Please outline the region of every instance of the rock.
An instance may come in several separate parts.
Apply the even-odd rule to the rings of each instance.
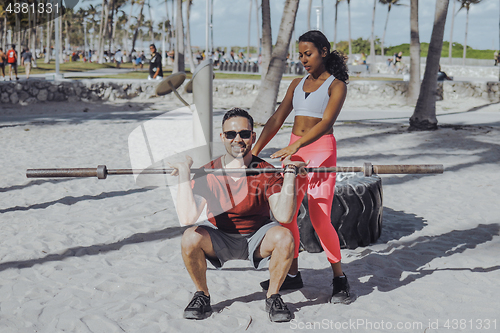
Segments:
[[[42,102],[47,101],[48,97],[48,91],[45,89],[43,89],[39,91],[36,98],[40,101]]]
[[[0,96],[0,101],[3,103],[10,103],[9,93],[5,92],[3,92]]]
[[[17,104],[19,100],[18,95],[16,92],[13,92],[10,96],[10,100],[12,104]]]

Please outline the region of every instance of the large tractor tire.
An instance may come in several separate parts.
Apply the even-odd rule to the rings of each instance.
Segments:
[[[383,195],[381,178],[377,175],[373,175],[369,177],[357,174],[345,174],[339,173],[337,176],[335,191],[331,214],[331,221],[338,234],[341,248],[354,249],[360,246],[366,246],[374,242],[380,237],[382,225]],[[302,248],[311,253],[317,253],[323,251],[319,238],[314,230],[309,217],[307,194],[302,203],[297,220],[300,234]]]

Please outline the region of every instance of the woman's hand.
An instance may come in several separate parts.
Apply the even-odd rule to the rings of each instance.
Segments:
[[[280,161],[282,161],[286,158],[289,157],[297,152],[299,149],[300,148],[298,144],[294,143],[272,154],[270,157],[274,159],[275,158],[280,158]]]

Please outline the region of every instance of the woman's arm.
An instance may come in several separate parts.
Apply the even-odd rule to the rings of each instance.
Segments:
[[[277,133],[290,113],[293,108],[292,99],[293,101],[293,93],[296,87],[299,83],[301,79],[297,78],[292,81],[282,102],[276,111],[269,119],[266,123],[262,132],[259,137],[258,141],[254,146],[252,150],[253,155],[257,156],[261,151]]]
[[[309,145],[317,140],[331,129],[335,122],[340,112],[346,97],[347,91],[346,84],[342,81],[338,80],[334,80],[330,86],[329,91],[330,97],[321,121],[314,126],[303,136],[292,144],[271,155],[272,158],[279,158],[282,160],[289,156],[293,155],[295,153],[302,147]]]

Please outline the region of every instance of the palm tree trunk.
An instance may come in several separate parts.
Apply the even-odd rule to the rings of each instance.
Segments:
[[[297,11],[299,4],[299,0],[286,0],[284,7],[283,14],[276,44],[272,52],[268,68],[264,80],[262,80],[258,95],[251,108],[252,115],[257,123],[265,123],[270,116],[274,113],[280,83],[285,67],[288,49],[295,23]],[[270,33],[270,20],[267,25]],[[266,0],[263,0],[263,7]],[[263,15],[263,21],[265,20]]]
[[[250,58],[250,48],[251,30],[251,16],[252,10],[253,0],[250,0],[250,6],[248,20],[248,35],[247,52],[247,57]]]
[[[272,36],[271,25],[270,4],[269,0],[262,0],[262,52],[261,75],[261,85],[264,80],[268,69],[271,57],[272,51]]]
[[[381,42],[381,52],[382,58],[384,55],[384,45],[385,37],[387,29],[389,17],[390,12],[391,8],[391,3],[389,3],[388,6],[388,10],[385,23],[384,30]]]
[[[257,37],[258,40],[257,43],[258,52],[257,50],[258,56],[258,58],[262,51],[261,48],[261,37],[260,28],[259,15],[259,11],[258,0],[255,0],[256,8],[256,19]],[[228,51],[229,53],[229,50]]]
[[[185,72],[184,45],[184,37],[182,11],[182,0],[177,0],[176,26],[176,44],[175,51],[174,66],[173,71],[174,73],[179,72]]]
[[[101,14],[100,27],[99,39],[98,58],[98,63],[103,63],[104,57],[104,44],[105,24],[105,18],[107,18],[107,11],[106,9],[108,4],[106,0],[102,0]]]
[[[352,55],[352,46],[351,29],[351,19],[350,4],[350,0],[347,0],[348,12],[348,30],[349,48],[349,59],[351,59]]]
[[[50,47],[50,43],[52,34],[52,30],[53,20],[50,18],[54,15],[50,13],[47,13],[47,21],[46,48],[45,62],[46,64],[50,63],[50,54],[51,52]]]
[[[410,37],[410,79],[408,88],[407,99],[407,103],[410,105],[415,105],[417,101],[419,95],[420,87],[420,45],[419,38],[418,15],[418,0],[410,0],[410,24],[411,28]]]
[[[186,18],[187,19],[186,26],[186,39],[187,47],[186,52],[189,62],[190,70],[193,74],[196,66],[193,59],[191,47],[191,42],[190,35],[191,37],[190,28],[190,13],[192,4],[192,0],[188,0]]]
[[[463,52],[463,66],[465,66],[466,60],[467,41],[468,30],[469,16],[469,6],[466,6],[466,19],[465,34]]]
[[[453,1],[453,5],[451,21],[450,33],[449,46],[449,55],[448,53],[449,61],[449,65],[452,65],[452,55],[453,37],[454,20],[455,14],[455,9],[456,1]]]
[[[141,8],[140,11],[136,28],[133,35],[131,52],[130,53],[134,50],[136,41],[138,36],[139,29],[142,24],[143,16],[143,9],[145,4],[145,0],[142,0]]]
[[[439,67],[439,63],[441,55],[444,30],[449,3],[449,0],[436,1],[436,7],[435,18],[427,58],[424,76],[421,86],[419,97],[413,114],[410,120],[410,130],[437,130],[436,105],[437,76]]]
[[[336,45],[337,31],[338,11],[338,5],[340,1],[341,0],[335,0],[335,11],[334,28],[334,32],[333,47],[334,51],[336,49]]]
[[[370,55],[372,66],[376,65],[375,64],[375,37],[374,33],[375,25],[375,12],[376,8],[377,0],[374,0],[374,3],[372,17],[371,37],[370,46]]]

